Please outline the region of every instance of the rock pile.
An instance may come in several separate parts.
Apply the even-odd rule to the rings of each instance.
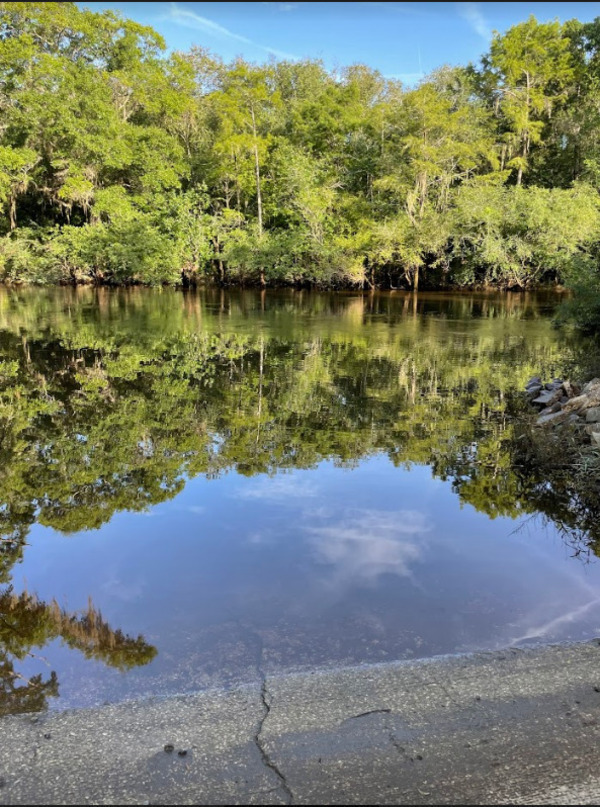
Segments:
[[[583,434],[588,435],[592,443],[600,447],[600,378],[595,378],[583,386],[573,382],[555,379],[551,382],[544,384],[539,377],[534,377],[526,384],[526,393],[532,404],[540,408],[537,424],[541,426],[556,426],[560,424],[569,423],[581,428]]]

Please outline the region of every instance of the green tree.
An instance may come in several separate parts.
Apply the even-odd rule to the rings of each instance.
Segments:
[[[541,141],[545,123],[567,97],[569,87],[575,76],[575,68],[568,38],[559,22],[539,23],[532,14],[527,21],[514,26],[503,35],[496,33],[492,40],[489,56],[483,61],[493,78],[498,107],[506,124],[502,164],[517,170],[516,182],[519,186],[528,167],[531,148]]]

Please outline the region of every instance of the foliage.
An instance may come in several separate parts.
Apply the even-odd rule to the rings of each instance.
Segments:
[[[492,284],[512,288],[569,280],[574,265],[593,267],[599,227],[595,200],[600,179],[599,104],[600,91],[599,22],[538,22],[532,17],[493,39],[479,66],[439,68],[411,90],[360,63],[329,73],[318,59],[253,65],[238,59],[227,65],[202,48],[167,54],[162,38],[151,29],[109,12],[90,11],[72,3],[0,2],[0,280],[11,283],[179,284],[190,286],[201,282],[376,287],[403,287]]]

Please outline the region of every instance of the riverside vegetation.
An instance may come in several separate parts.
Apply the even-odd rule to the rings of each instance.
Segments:
[[[6,282],[192,284],[200,282],[315,285],[323,287],[393,287],[493,285],[518,289],[543,282],[566,283],[589,291],[579,298],[579,322],[594,321],[598,299],[598,260],[600,249],[600,21],[537,22],[534,17],[495,36],[480,65],[442,67],[409,89],[360,63],[329,73],[319,60],[275,61],[260,66],[237,59],[227,65],[201,47],[166,55],[165,43],[157,32],[109,11],[98,13],[67,3],[0,3],[0,278]]]

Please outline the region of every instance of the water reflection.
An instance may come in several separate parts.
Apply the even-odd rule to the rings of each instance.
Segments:
[[[39,614],[54,613],[53,597],[82,605],[90,594],[112,621],[150,638],[155,646],[122,637],[105,643],[75,643],[63,626],[101,623],[67,615],[52,623],[43,642],[73,703],[79,702],[82,678],[99,698],[185,690],[255,672],[257,643],[266,649],[263,666],[283,667],[408,657],[594,630],[598,580],[569,577],[556,542],[556,525],[575,547],[594,547],[600,538],[600,506],[575,496],[567,478],[541,478],[520,440],[520,389],[530,375],[558,376],[576,361],[583,344],[555,333],[548,319],[556,300],[533,295],[402,295],[202,293],[67,289],[44,291],[0,291],[0,581]],[[64,655],[70,647],[116,670],[125,648],[138,668],[117,679],[99,665],[87,666]],[[28,656],[7,650],[6,669],[34,680]],[[528,515],[539,519],[533,535],[509,537]],[[56,694],[52,676],[39,679],[39,704]],[[27,600],[25,579],[31,580],[49,606]],[[26,626],[15,623],[14,631],[30,649]],[[542,530],[539,517],[546,519],[551,538]]]
[[[69,647],[78,650],[86,658],[99,660],[112,667],[124,671],[149,663],[158,652],[141,637],[133,638],[111,628],[90,600],[84,614],[69,613],[54,600],[47,604],[26,591],[16,594],[10,585],[0,590],[0,715],[39,711],[47,708],[49,698],[59,695],[59,681],[55,671],[34,674],[27,677],[15,670],[15,663],[28,657],[43,662],[43,658],[32,651],[41,648],[58,638]]]
[[[359,584],[374,584],[382,574],[392,574],[409,577],[412,563],[422,556],[423,538],[429,530],[426,516],[422,513],[404,510],[388,512],[367,510],[350,512],[342,519],[334,518],[332,524],[307,527],[307,533],[317,561],[332,568],[331,583],[336,588]]]

